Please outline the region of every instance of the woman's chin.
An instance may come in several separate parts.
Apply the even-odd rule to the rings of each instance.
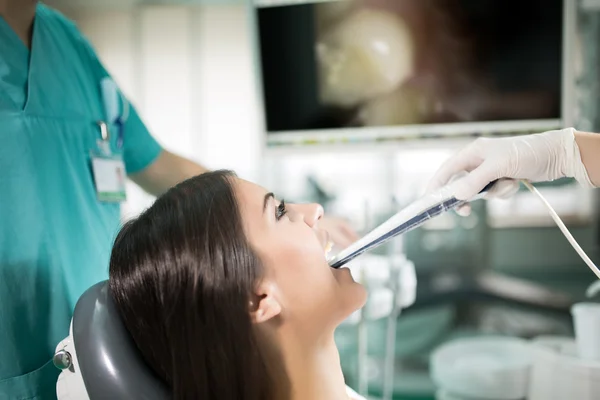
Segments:
[[[368,295],[366,288],[361,284],[357,283],[355,283],[356,287],[356,294],[357,306],[355,310],[355,311],[360,309],[365,305],[367,301]]]
[[[366,304],[367,298],[367,292],[364,286],[354,280],[348,268],[340,268],[334,273],[342,291],[345,302],[348,306],[347,308],[350,314],[360,309]]]

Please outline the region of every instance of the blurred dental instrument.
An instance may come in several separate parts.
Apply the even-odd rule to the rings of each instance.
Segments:
[[[338,268],[360,255],[381,245],[398,235],[405,233],[418,227],[427,221],[447,211],[460,207],[468,202],[483,198],[497,181],[492,181],[477,195],[468,201],[459,200],[450,194],[451,186],[447,186],[414,202],[396,214],[362,238],[329,260],[331,268]],[[579,245],[553,208],[537,189],[529,181],[521,180],[522,184],[540,199],[548,211],[550,215],[565,237],[580,257],[600,280],[600,270]],[[587,294],[589,298],[594,295],[600,290],[600,283],[596,283],[589,287]]]
[[[380,225],[362,238],[351,245],[329,260],[329,263],[332,268],[339,268],[358,256],[383,244],[395,237],[419,227],[427,221],[445,212],[459,207],[469,202],[483,198],[486,194],[497,181],[493,181],[486,186],[480,193],[473,198],[467,201],[457,199],[451,195],[451,186],[446,186],[435,192],[425,196],[412,203]]]

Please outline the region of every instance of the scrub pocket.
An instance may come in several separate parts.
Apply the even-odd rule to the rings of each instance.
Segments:
[[[0,380],[0,400],[56,400],[56,385],[60,371],[56,368],[51,360],[41,367],[29,373],[11,378]]]

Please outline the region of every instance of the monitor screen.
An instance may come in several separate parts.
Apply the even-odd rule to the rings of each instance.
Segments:
[[[381,127],[502,121],[552,120],[561,118],[563,0],[344,0],[338,1],[260,7],[256,8],[266,125],[269,134],[328,130],[344,128]]]

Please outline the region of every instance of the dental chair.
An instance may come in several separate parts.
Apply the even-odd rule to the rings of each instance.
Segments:
[[[69,336],[58,344],[53,360],[55,366],[61,370],[57,383],[57,400],[101,400],[105,399],[118,400],[123,399],[165,400],[171,397],[169,389],[144,361],[136,346],[122,322],[114,303],[109,293],[108,281],[103,281],[91,287],[81,296],[76,305],[71,323]]]
[[[71,323],[69,336],[58,344],[53,359],[54,365],[61,370],[56,387],[58,400],[168,400],[172,397],[169,389],[144,361],[128,331],[123,324],[109,292],[108,281],[103,281],[91,287],[81,296],[76,305]],[[364,399],[347,387],[349,399]]]

